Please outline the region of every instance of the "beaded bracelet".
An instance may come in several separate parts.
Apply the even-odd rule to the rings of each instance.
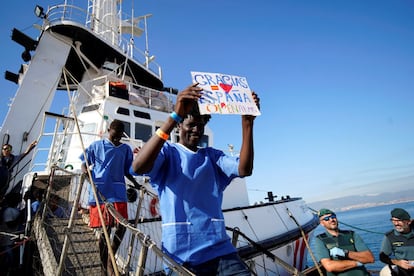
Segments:
[[[160,129],[162,128],[158,128],[155,133],[158,137],[165,141],[169,139],[169,135],[162,130]]]
[[[183,117],[179,116],[175,111],[171,113],[170,116],[175,122],[180,123],[184,120],[181,118]]]

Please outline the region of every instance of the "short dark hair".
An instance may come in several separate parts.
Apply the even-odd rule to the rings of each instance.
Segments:
[[[187,113],[185,117],[184,116],[184,120],[186,118],[195,117],[201,117],[203,120],[205,124],[207,124],[211,118],[211,116],[210,114],[206,114],[202,115],[200,113],[199,107],[197,103],[194,103],[192,108],[188,114]]]
[[[124,123],[121,121],[116,119],[112,121],[109,128],[112,129],[113,129],[118,132],[124,132]]]

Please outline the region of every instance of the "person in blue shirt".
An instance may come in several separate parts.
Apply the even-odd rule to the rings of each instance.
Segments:
[[[81,154],[80,158],[83,162],[82,167],[83,172],[87,172],[90,168],[93,181],[98,193],[99,201],[99,205],[104,217],[109,234],[112,227],[116,227],[114,238],[112,244],[112,248],[115,254],[123,238],[126,228],[112,217],[106,209],[104,202],[112,203],[115,209],[119,212],[122,217],[128,219],[127,206],[127,191],[125,177],[132,181],[137,188],[139,185],[129,172],[133,157],[131,147],[120,142],[124,134],[124,125],[122,121],[113,119],[108,130],[109,134],[109,138],[93,142],[85,151],[85,155]],[[89,215],[90,219],[89,226],[93,228],[98,228],[103,227],[99,218],[98,207],[92,190],[90,188],[89,193]],[[112,275],[113,271],[111,260],[108,257],[108,250],[103,233],[100,237],[99,242],[103,272]]]
[[[61,206],[60,205],[60,198],[58,195],[54,194],[53,193],[50,197],[48,206],[51,212],[51,213],[48,214],[49,217],[53,218],[66,218],[67,216],[67,215],[63,207]]]
[[[174,112],[170,116],[138,153],[133,162],[132,168],[136,174],[146,174],[150,176],[152,186],[157,190],[160,200],[160,211],[162,219],[162,249],[177,262],[198,275],[250,275],[249,269],[239,257],[226,232],[224,218],[221,207],[224,190],[234,178],[252,175],[253,165],[253,124],[256,117],[248,115],[242,115],[242,145],[239,157],[226,155],[221,151],[210,147],[204,148],[197,147],[204,133],[204,127],[210,119],[210,115],[200,115],[197,102],[202,95],[202,89],[194,83],[178,94]],[[167,143],[169,134],[177,126],[179,130],[179,143]],[[259,107],[259,97],[253,92],[254,101]]]
[[[43,199],[43,190],[38,189],[33,187],[31,191],[29,190],[28,198],[29,196],[30,198],[30,192],[31,192],[34,200],[31,204],[31,211],[33,216],[36,214],[40,207],[42,199]]]

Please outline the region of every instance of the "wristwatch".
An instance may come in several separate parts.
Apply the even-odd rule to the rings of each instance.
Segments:
[[[343,250],[345,254],[345,258],[349,258],[348,254],[349,256],[349,250],[345,249]]]

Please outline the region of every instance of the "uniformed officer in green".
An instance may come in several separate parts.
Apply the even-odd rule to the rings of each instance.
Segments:
[[[324,227],[326,231],[315,238],[314,243],[316,257],[326,271],[327,275],[356,276],[370,275],[363,264],[374,262],[374,256],[358,234],[353,231],[347,230],[340,230],[338,221],[335,213],[328,209],[321,209],[318,213],[320,224]]]
[[[401,208],[396,208],[391,211],[391,221],[394,227],[394,229],[386,233],[383,239],[381,247],[380,258],[382,262],[388,264],[380,271],[380,276],[390,275],[401,276],[414,276],[414,231],[411,218],[408,212]]]

